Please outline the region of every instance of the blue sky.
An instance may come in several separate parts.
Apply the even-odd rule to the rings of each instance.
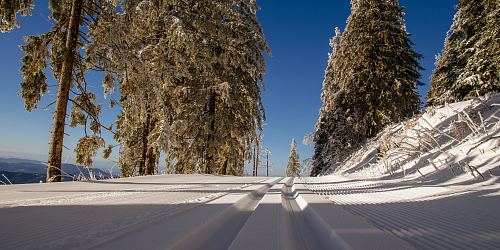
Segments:
[[[274,57],[267,57],[267,73],[264,78],[266,89],[262,96],[267,118],[264,135],[265,146],[273,153],[270,159],[277,165],[272,174],[280,176],[284,175],[290,149],[290,145],[294,136],[299,143],[305,135],[314,131],[314,126],[318,118],[318,109],[322,106],[320,97],[328,55],[332,51],[328,40],[335,35],[335,27],[344,30],[351,6],[349,0],[336,1],[326,0],[305,1],[283,0],[256,0],[262,9],[256,13],[264,31]],[[0,33],[0,48],[2,52],[0,58],[0,156],[13,156],[46,161],[51,127],[53,106],[46,110],[40,109],[55,100],[55,95],[47,95],[43,97],[38,109],[30,113],[25,110],[22,98],[18,95],[22,79],[19,69],[22,65],[19,60],[23,55],[18,45],[24,44],[22,37],[47,32],[52,26],[45,18],[50,14],[47,8],[48,2],[36,1],[32,17],[20,17],[21,28],[16,28],[10,33]],[[425,71],[421,71],[422,77],[421,81],[427,84],[434,68],[435,55],[441,52],[446,34],[452,24],[457,0],[400,0],[400,6],[405,6],[405,21],[408,32],[412,34],[411,39],[416,45],[412,48],[425,57],[420,62]],[[116,110],[107,109],[108,100],[104,100],[101,87],[102,75],[94,74],[88,79],[96,88],[95,94],[100,92],[98,102],[103,103],[104,109],[101,122],[109,125],[115,121]],[[70,149],[64,151],[64,160],[68,163],[72,163],[74,158],[73,150],[78,140],[83,134],[83,128],[79,127],[74,129],[66,128],[67,135],[63,144]],[[298,148],[301,161],[313,153],[313,148],[300,143]],[[114,166],[112,162],[97,159],[94,166],[106,169]],[[114,144],[111,134],[103,131],[105,142]],[[419,87],[419,91],[423,97],[430,86]],[[49,75],[48,85],[57,85],[56,81]],[[50,88],[51,92],[56,92],[56,88]],[[120,172],[115,168],[114,173]]]

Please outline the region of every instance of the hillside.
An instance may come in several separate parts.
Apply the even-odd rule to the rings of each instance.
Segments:
[[[497,249],[500,244],[500,171],[500,128],[500,94],[427,109],[425,113],[408,121],[389,126],[375,138],[366,142],[362,148],[341,165],[332,167],[329,174],[318,178],[305,178],[308,188],[316,193],[324,196],[350,213],[364,217],[378,228],[391,233],[403,239],[420,249]]]
[[[0,171],[10,172],[9,176],[17,175],[15,184],[37,182],[39,181],[32,181],[33,178],[40,180],[41,176],[46,174],[46,165],[42,162],[32,160],[15,158],[0,158]],[[91,168],[87,169],[82,166],[79,166],[71,164],[62,164],[62,171],[66,174],[63,177],[63,181],[70,181],[75,179],[73,178],[82,179],[89,179],[91,175],[98,179],[105,179],[111,177],[110,173],[107,173],[99,169],[95,168]],[[2,181],[7,182],[3,178]],[[26,175],[22,175],[23,172]],[[45,182],[45,179],[42,180]]]
[[[46,175],[42,174],[31,173],[13,172],[4,171],[0,171],[0,181],[4,183],[1,184],[14,184],[35,183],[39,183],[40,181],[45,182],[46,178]]]
[[[480,98],[473,98],[468,101],[428,108],[425,113],[407,121],[389,126],[376,137],[368,141],[341,166],[333,166],[328,172],[343,175],[355,175],[388,179],[399,178],[434,178],[435,183],[452,181],[451,182],[474,179],[483,180],[500,176],[500,159],[499,155],[500,135],[500,95],[496,94]]]

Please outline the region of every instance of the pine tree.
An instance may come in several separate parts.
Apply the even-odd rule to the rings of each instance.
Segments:
[[[123,107],[123,114],[118,118],[116,139],[121,145],[120,162],[123,172],[129,174],[136,173],[141,174],[141,165],[148,171],[159,151],[166,152],[167,173],[224,173],[243,176],[244,160],[251,160],[251,143],[255,135],[256,127],[260,129],[265,116],[260,96],[259,83],[264,86],[262,77],[266,70],[263,54],[270,52],[255,14],[259,8],[254,1],[243,2],[237,1],[180,1],[126,1],[122,7],[123,13],[119,22],[100,26],[113,35],[103,35],[97,40],[106,40],[110,37],[121,37],[111,49],[96,47],[91,50],[101,51],[110,58],[110,68],[116,73],[122,97],[118,104]]]
[[[122,13],[115,13],[113,18],[99,23],[94,29],[106,31],[93,33],[93,39],[101,42],[94,43],[87,47],[88,51],[97,56],[90,59],[101,60],[99,56],[107,59],[106,64],[102,64],[102,70],[109,71],[103,83],[105,94],[114,91],[118,84],[121,96],[120,101],[110,100],[110,106],[119,105],[122,110],[116,122],[116,133],[114,137],[120,147],[120,153],[119,166],[124,176],[143,175],[151,175],[157,172],[157,168],[161,151],[167,151],[168,143],[172,140],[173,134],[170,128],[169,119],[172,113],[170,92],[165,86],[166,76],[175,75],[175,66],[170,57],[163,54],[170,49],[165,38],[174,34],[179,27],[175,21],[162,14],[172,3],[164,2],[126,1],[121,7]],[[112,146],[104,150],[105,157],[109,156],[113,148]]]
[[[459,11],[455,15],[453,24],[447,34],[445,41],[445,45],[442,54],[438,54],[436,57],[435,68],[431,77],[431,88],[427,91],[428,95],[426,96],[427,102],[426,106],[435,106],[443,103],[453,97],[448,90],[451,88],[458,78],[458,73],[459,69],[464,67],[465,63],[463,59],[459,58],[459,53],[460,37],[457,31],[457,24],[460,17]]]
[[[294,137],[291,145],[291,149],[287,165],[286,172],[286,176],[289,177],[300,177],[300,172],[301,166],[297,149],[297,144],[295,139]]]
[[[468,63],[459,71],[459,75],[455,85],[451,89],[455,96],[455,100],[461,100],[468,96],[482,95],[500,90],[499,73],[500,69],[498,66],[499,55],[500,51],[497,49],[492,49],[492,47],[498,46],[498,33],[498,26],[494,26],[488,25],[488,22],[497,23],[499,4],[497,0],[461,0],[457,6],[462,10],[462,17],[459,31],[462,36],[460,51],[460,58]]]
[[[344,114],[350,124],[361,139],[368,138],[375,136],[385,124],[409,117],[420,110],[420,98],[415,86],[423,84],[418,80],[421,76],[417,70],[422,69],[417,60],[423,56],[411,50],[412,43],[403,21],[403,8],[399,8],[399,0],[384,1],[380,0],[360,0],[355,2],[344,33],[340,47],[339,55],[342,59],[340,63],[340,71],[344,73],[346,77],[340,77],[339,83],[345,97],[340,105],[344,107]]]
[[[97,154],[97,149],[104,146],[104,140],[100,137],[101,125],[98,117],[102,107],[95,103],[97,96],[87,91],[84,75],[90,67],[86,61],[86,56],[81,55],[80,51],[89,40],[85,38],[85,34],[79,28],[85,24],[91,30],[89,24],[109,17],[114,8],[110,3],[80,0],[66,1],[57,1],[53,0],[48,4],[53,13],[48,17],[58,22],[51,31],[37,36],[31,36],[25,37],[26,45],[20,46],[25,55],[21,60],[23,64],[21,70],[24,80],[21,84],[21,94],[24,100],[26,110],[30,111],[37,108],[37,103],[41,100],[41,96],[47,92],[46,76],[43,70],[48,66],[46,62],[50,61],[53,75],[59,82],[52,127],[47,170],[47,181],[61,181],[61,160],[68,101],[72,102],[71,120],[70,127],[81,125],[86,127],[89,122],[92,135],[87,135],[79,141],[75,150],[77,154],[76,162],[88,167],[92,166],[92,158]],[[16,22],[11,20],[4,26],[6,30],[11,29]],[[70,99],[70,90],[76,94]]]
[[[466,97],[486,94],[500,90],[499,73],[500,69],[499,62],[499,36],[498,34],[499,4],[497,0],[489,0],[485,1],[473,0],[461,0],[456,7],[458,9],[451,28],[445,41],[445,46],[443,50],[443,56],[437,56],[436,67],[432,76],[431,88],[426,97],[428,100],[428,106],[443,104],[443,103],[461,101]]]
[[[399,1],[395,0],[386,1],[378,0],[358,0],[352,2],[352,12],[347,25],[343,34],[336,30],[336,36],[330,41],[333,48],[325,74],[322,97],[323,105],[320,111],[320,117],[316,126],[315,145],[315,153],[313,157],[313,168],[310,175],[316,176],[333,164],[340,162],[365,139],[375,136],[385,124],[398,121],[411,116],[420,110],[420,100],[415,86],[423,84],[418,80],[421,76],[418,72],[421,68],[418,61],[422,56],[411,49],[412,43],[403,21],[403,8],[399,8]]]
[[[352,133],[346,123],[340,105],[343,98],[343,92],[339,83],[344,74],[339,67],[339,54],[342,38],[340,30],[336,28],[336,34],[330,41],[330,45],[333,50],[329,55],[328,65],[325,71],[325,79],[323,82],[323,91],[321,96],[323,104],[319,112],[320,116],[316,125],[316,131],[314,135],[314,153],[312,159],[312,168],[309,174],[312,176],[316,176],[320,174],[330,166],[340,160],[341,152],[345,152],[346,148],[351,144],[349,140],[353,138]]]
[[[34,3],[33,0],[17,0],[13,1],[0,1],[0,30],[2,33],[9,32],[15,27],[20,27],[19,23],[16,16],[18,12],[21,12],[21,16],[26,16],[28,13],[31,17],[31,11],[34,7]]]
[[[178,173],[231,173],[242,176],[244,168],[244,160],[251,160],[251,144],[256,136],[256,129],[262,129],[262,121],[266,119],[260,95],[259,83],[264,87],[262,76],[266,71],[263,53],[270,53],[267,43],[264,38],[262,29],[254,14],[259,8],[254,1],[217,1],[209,2],[195,1],[192,3],[174,7],[169,13],[178,20],[179,24],[186,28],[187,35],[180,41],[171,41],[173,59],[180,69],[168,84],[174,88],[173,106],[175,107],[174,122],[176,138],[171,147],[168,165]],[[175,58],[181,57],[182,61]]]

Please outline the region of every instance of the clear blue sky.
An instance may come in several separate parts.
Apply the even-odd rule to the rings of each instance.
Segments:
[[[305,135],[314,131],[314,126],[318,118],[318,110],[321,106],[320,97],[328,55],[332,51],[328,40],[335,35],[335,27],[339,27],[343,32],[350,12],[350,0],[335,1],[327,0],[306,1],[282,0],[256,0],[262,10],[257,12],[257,16],[264,30],[265,36],[272,50],[273,57],[267,57],[267,73],[264,78],[267,89],[262,96],[267,118],[264,134],[267,148],[274,154],[269,158],[277,165],[273,175],[284,176],[292,139],[294,136],[300,142]],[[22,98],[16,95],[21,91],[19,83],[23,81],[19,69],[22,65],[19,60],[23,55],[18,45],[24,44],[22,37],[47,32],[53,26],[44,18],[50,14],[47,8],[48,2],[36,1],[32,17],[18,17],[22,28],[16,28],[10,33],[0,33],[0,130],[0,156],[13,156],[46,161],[51,127],[53,106],[46,110],[40,109],[55,100],[55,95],[47,95],[43,97],[38,109],[30,113],[25,110]],[[412,41],[417,44],[412,48],[426,57],[419,61],[426,71],[421,71],[422,77],[421,81],[427,84],[434,68],[435,55],[441,52],[446,34],[452,24],[457,0],[400,0],[400,5],[405,7],[405,22]],[[116,111],[109,111],[107,107],[108,101],[103,98],[101,83],[102,77],[97,74],[89,79],[96,88],[96,93],[100,91],[98,102],[103,103],[104,109],[101,122],[108,125],[114,122]],[[73,150],[78,140],[83,134],[83,127],[78,127],[74,129],[66,128],[67,135],[64,143],[70,150],[63,151],[68,163],[72,163],[74,158]],[[313,153],[313,148],[299,143],[299,154],[301,161]],[[95,166],[105,169],[109,168],[114,164],[103,160],[97,160]],[[112,135],[104,131],[104,137],[107,143],[113,143]],[[49,75],[48,85],[57,85],[56,81]],[[419,88],[422,97],[429,86]],[[51,92],[56,92],[56,88],[51,88]],[[115,168],[114,173],[120,172]]]

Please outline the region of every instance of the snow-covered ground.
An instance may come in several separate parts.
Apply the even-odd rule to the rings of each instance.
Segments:
[[[316,193],[323,195],[338,205],[342,205],[346,211],[366,218],[379,228],[392,233],[421,249],[500,249],[500,147],[500,95],[492,96],[429,109],[421,116],[410,121],[389,127],[375,139],[371,140],[340,168],[330,170],[333,174],[318,178],[305,178],[308,187]]]
[[[202,175],[163,175],[105,180],[101,181],[10,185],[0,185],[0,249],[9,249],[399,249],[500,249],[500,166],[499,96],[493,96],[486,99],[459,103],[428,110],[419,118],[389,127],[375,139],[371,140],[341,168],[331,169],[332,175],[313,178],[239,177]]]
[[[389,233],[376,228],[364,218],[351,214],[340,207],[307,189],[301,179],[288,178],[238,177],[199,175],[163,175],[88,182],[72,182],[49,184],[23,184],[0,187],[0,235],[1,249],[332,249],[414,249],[408,243]]]

